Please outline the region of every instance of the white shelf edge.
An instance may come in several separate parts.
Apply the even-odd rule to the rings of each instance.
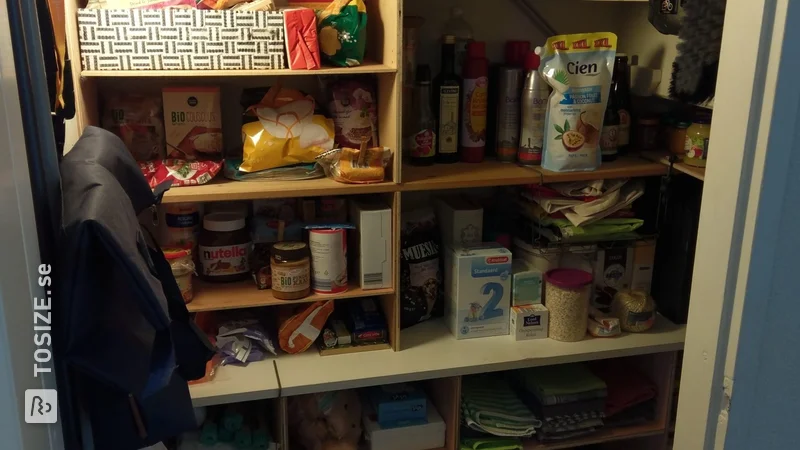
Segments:
[[[274,359],[268,359],[257,362],[250,363],[246,366],[235,366],[231,365],[218,367],[215,378],[211,381],[188,386],[194,407],[217,405],[267,399],[279,397],[281,392]]]
[[[299,355],[288,355],[278,358],[276,365],[281,382],[281,396],[290,396],[318,392],[481,373],[574,362],[682,350],[685,337],[685,326],[673,324],[660,315],[656,325],[650,332],[624,335],[616,338],[588,338],[576,343],[566,343],[547,339],[515,342],[510,336],[503,336],[456,341],[441,321],[434,321],[417,325],[403,332],[401,337],[402,351],[394,352],[389,350],[321,357],[315,351]]]

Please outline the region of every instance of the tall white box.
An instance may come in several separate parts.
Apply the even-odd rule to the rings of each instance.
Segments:
[[[482,242],[483,222],[483,208],[462,196],[452,195],[438,198],[436,202],[436,209],[443,245],[449,247],[478,245]]]
[[[509,335],[509,310],[511,301],[512,255],[510,251],[497,244],[486,244],[481,246],[448,248],[445,254],[445,319],[453,335],[458,339],[504,335]]]
[[[376,202],[350,201],[350,218],[357,228],[350,233],[350,246],[359,261],[355,265],[358,271],[357,275],[361,288],[365,290],[387,288],[392,287],[392,253],[391,249],[392,213],[391,208],[382,203]]]

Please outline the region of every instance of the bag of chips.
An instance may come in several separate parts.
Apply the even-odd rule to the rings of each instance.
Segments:
[[[318,20],[320,47],[323,60],[333,65],[342,67],[357,66],[363,62],[366,43],[367,10],[363,0],[334,0],[324,9],[318,12]]]
[[[243,158],[239,171],[248,173],[302,163],[313,163],[320,154],[333,148],[334,138],[334,124],[332,120],[320,115],[314,115],[315,99],[296,90],[273,85],[259,103],[247,109],[246,114],[255,115],[259,120],[243,124],[242,133],[244,141]]]

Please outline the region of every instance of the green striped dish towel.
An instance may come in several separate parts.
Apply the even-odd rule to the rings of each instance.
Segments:
[[[462,388],[462,415],[467,426],[472,429],[497,436],[516,437],[531,437],[535,432],[535,428],[540,427],[541,423],[521,401],[507,383],[505,379],[495,376],[477,376],[464,378]]]

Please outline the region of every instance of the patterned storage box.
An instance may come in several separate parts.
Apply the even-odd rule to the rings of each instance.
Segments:
[[[185,9],[139,10],[125,10],[83,9],[78,12],[80,50],[83,70],[214,70],[281,69],[286,67],[284,20],[281,12],[218,11]]]

